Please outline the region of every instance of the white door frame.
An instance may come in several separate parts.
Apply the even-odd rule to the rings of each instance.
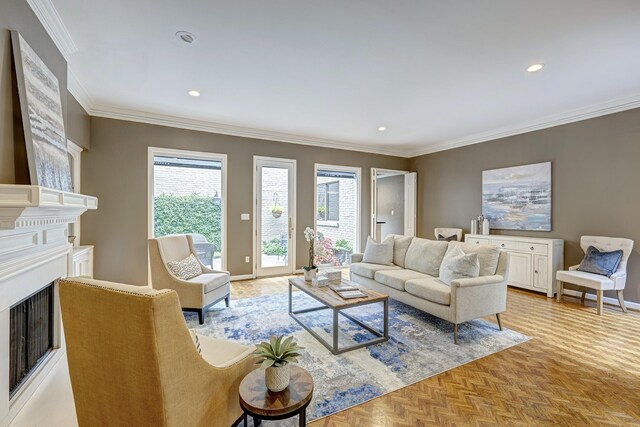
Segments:
[[[317,233],[317,174],[318,170],[331,170],[335,171],[355,173],[357,181],[356,192],[357,192],[356,199],[356,216],[357,220],[356,229],[356,239],[354,247],[354,252],[361,252],[361,168],[357,167],[353,167],[334,165],[315,163],[314,172],[314,229]]]
[[[272,276],[287,274],[294,274],[296,267],[296,202],[297,194],[296,190],[297,178],[297,161],[294,159],[290,159],[260,156],[254,156],[253,163],[253,267],[253,278]],[[258,206],[258,186],[259,170],[259,166],[289,167],[291,171],[289,178],[289,193],[288,197],[289,207],[289,251],[287,257],[289,265],[285,267],[281,267],[281,270],[266,274],[261,274],[258,257],[262,255],[259,249],[258,233],[261,232],[258,222],[262,218],[257,215],[261,212]],[[276,266],[268,269],[276,269]]]
[[[412,172],[401,170],[397,170],[381,168],[377,168],[373,167],[375,168],[371,168],[371,209],[370,226],[371,236],[375,241],[378,236],[376,236],[376,224],[377,190],[377,186],[376,181],[378,173],[384,173],[400,175],[406,175]],[[405,202],[405,208],[406,206],[406,200]],[[405,216],[406,219],[406,213]]]
[[[156,147],[148,147],[148,237],[153,239],[154,235],[153,207],[154,193],[154,156],[172,156],[193,159],[219,161],[222,165],[221,183],[222,189],[222,210],[221,215],[222,235],[221,262],[222,270],[226,271],[227,267],[227,167],[227,155],[223,154],[175,149],[162,148]],[[149,284],[151,282],[149,275]]]

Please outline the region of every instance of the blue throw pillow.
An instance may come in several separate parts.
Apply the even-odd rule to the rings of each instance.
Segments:
[[[605,276],[609,277],[616,272],[623,256],[623,251],[619,250],[608,252],[602,252],[593,246],[589,246],[586,253],[577,270]]]

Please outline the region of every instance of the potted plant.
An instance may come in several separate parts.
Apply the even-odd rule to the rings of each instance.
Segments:
[[[325,219],[326,210],[326,206],[322,205],[320,206],[318,206],[317,211],[318,215],[318,219],[323,220]]]
[[[315,239],[316,235],[314,230],[308,227],[304,231],[304,235],[306,240],[309,244],[309,254],[308,265],[303,267],[304,273],[304,280],[310,282],[315,277],[317,272],[317,268],[314,261],[315,256],[314,247]]]
[[[258,363],[265,372],[265,382],[267,387],[270,391],[277,392],[281,391],[288,387],[290,380],[290,363],[297,363],[297,359],[300,355],[299,351],[303,348],[293,341],[293,335],[285,339],[284,334],[280,336],[271,336],[269,341],[258,344],[256,350],[253,354],[259,357]]]
[[[274,218],[278,218],[282,216],[283,210],[282,206],[276,203],[277,204],[272,205],[271,208],[271,212]]]

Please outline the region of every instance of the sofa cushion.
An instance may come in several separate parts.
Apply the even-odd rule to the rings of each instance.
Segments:
[[[500,255],[500,249],[496,246],[483,244],[479,245],[452,241],[454,242],[449,242],[449,248],[458,247],[466,254],[473,253],[477,253],[480,266],[479,276],[495,275]]]
[[[380,283],[400,291],[405,291],[405,281],[413,279],[426,279],[431,277],[428,275],[411,270],[403,269],[398,270],[391,270],[377,271],[374,276],[376,281]]]
[[[204,285],[204,292],[208,293],[221,287],[230,282],[230,278],[228,273],[206,273],[190,279],[187,282],[202,284]]]
[[[438,277],[440,265],[448,247],[448,243],[419,238],[413,238],[406,255],[405,260],[405,268],[424,273],[434,277]]]
[[[405,281],[405,288],[408,293],[423,299],[439,304],[446,305],[450,305],[451,297],[451,288],[447,285],[438,279],[432,278],[427,279],[417,279]]]
[[[480,266],[477,253],[465,254],[460,247],[455,246],[447,250],[440,267],[440,272],[439,277],[441,281],[450,286],[453,280],[478,277]]]
[[[363,263],[354,263],[350,265],[350,271],[360,276],[366,277],[372,279],[374,279],[376,272],[384,270],[399,270],[400,267],[393,265],[384,265],[367,263],[361,262]]]
[[[405,267],[405,260],[407,251],[413,239],[413,236],[393,235],[388,235],[394,237],[393,263],[403,268]]]
[[[363,257],[363,262],[367,263],[387,265],[393,265],[393,254],[394,240],[393,236],[389,236],[381,243],[379,243],[369,237],[368,237]]]
[[[560,281],[565,282],[598,290],[609,290],[614,289],[615,283],[613,279],[602,275],[579,271],[557,271],[556,279]]]

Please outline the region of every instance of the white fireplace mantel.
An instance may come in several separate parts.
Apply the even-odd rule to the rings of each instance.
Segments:
[[[97,209],[97,198],[90,196],[30,185],[20,185],[0,184],[0,230],[25,228],[73,222],[86,210]]]
[[[30,397],[43,379],[64,352],[64,341],[61,326],[59,303],[57,296],[58,279],[71,275],[72,247],[68,240],[68,224],[75,222],[87,210],[97,209],[97,198],[80,194],[29,185],[0,184],[0,427],[6,426]],[[9,360],[10,308],[52,281],[54,285],[54,348],[17,391],[12,398],[9,394]]]

